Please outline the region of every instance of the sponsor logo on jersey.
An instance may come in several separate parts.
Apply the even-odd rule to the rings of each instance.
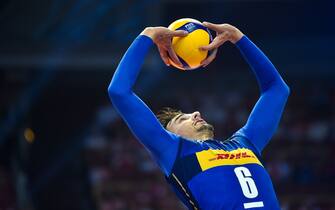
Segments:
[[[263,166],[262,165],[261,163],[253,152],[249,149],[243,148],[242,148],[230,151],[220,150],[213,150],[211,149],[199,152],[196,153],[197,158],[200,166],[203,171],[214,167],[229,165],[235,165],[256,164]]]
[[[240,152],[235,154],[233,153],[224,153],[216,154],[216,157],[211,159],[208,160],[211,161],[223,159],[232,159],[249,158],[256,158],[256,156],[252,155],[248,155],[247,152]]]

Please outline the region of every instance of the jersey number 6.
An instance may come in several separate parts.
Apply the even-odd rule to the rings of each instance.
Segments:
[[[248,168],[244,167],[236,167],[234,170],[239,182],[243,193],[245,197],[250,198],[254,198],[258,196],[258,191],[254,181],[251,176],[251,174]]]

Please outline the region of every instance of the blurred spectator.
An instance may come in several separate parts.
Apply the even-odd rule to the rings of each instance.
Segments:
[[[0,166],[0,209],[3,210],[12,210],[16,209],[15,202],[15,195],[13,183],[13,180],[11,180],[11,176],[9,175],[7,170],[3,167]]]

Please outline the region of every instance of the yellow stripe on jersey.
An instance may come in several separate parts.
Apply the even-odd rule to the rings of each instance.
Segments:
[[[197,158],[201,168],[203,172],[204,171],[211,168],[219,166],[230,165],[236,165],[253,164],[251,163],[258,164],[262,166],[263,166],[254,153],[249,149],[243,148],[242,148],[230,151],[220,150],[215,150],[211,149],[199,152],[196,153]]]

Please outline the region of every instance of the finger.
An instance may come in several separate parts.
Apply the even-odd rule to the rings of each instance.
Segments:
[[[211,63],[216,57],[216,56],[218,49],[216,49],[207,57],[209,58],[207,58],[202,62],[201,63],[202,66],[205,67]]]
[[[221,42],[221,38],[218,38],[221,36],[216,36],[212,42],[208,45],[206,46],[202,46],[198,48],[203,51],[207,51],[212,50],[219,47],[222,43]]]
[[[214,39],[209,45],[205,46],[201,46],[199,49],[204,51],[208,50],[212,50],[217,48],[227,41],[229,36],[228,37],[229,33],[228,32],[224,32],[220,34],[215,37]]]
[[[175,64],[179,66],[182,66],[182,64],[178,58],[176,54],[172,48],[173,47],[169,47],[168,49],[168,53],[170,57]]]
[[[184,37],[188,35],[188,32],[184,30],[177,30],[172,32],[172,36],[180,37]]]
[[[165,64],[168,66],[170,66],[169,58],[168,55],[167,51],[163,49],[158,47],[159,52],[160,56]]]
[[[211,63],[216,57],[216,56],[218,49],[216,48],[209,56],[210,57],[206,58],[203,62],[202,60],[201,64],[204,68],[205,67]]]
[[[202,24],[206,27],[214,31],[219,32],[220,30],[220,26],[217,24],[212,23],[208,22],[203,22]]]

